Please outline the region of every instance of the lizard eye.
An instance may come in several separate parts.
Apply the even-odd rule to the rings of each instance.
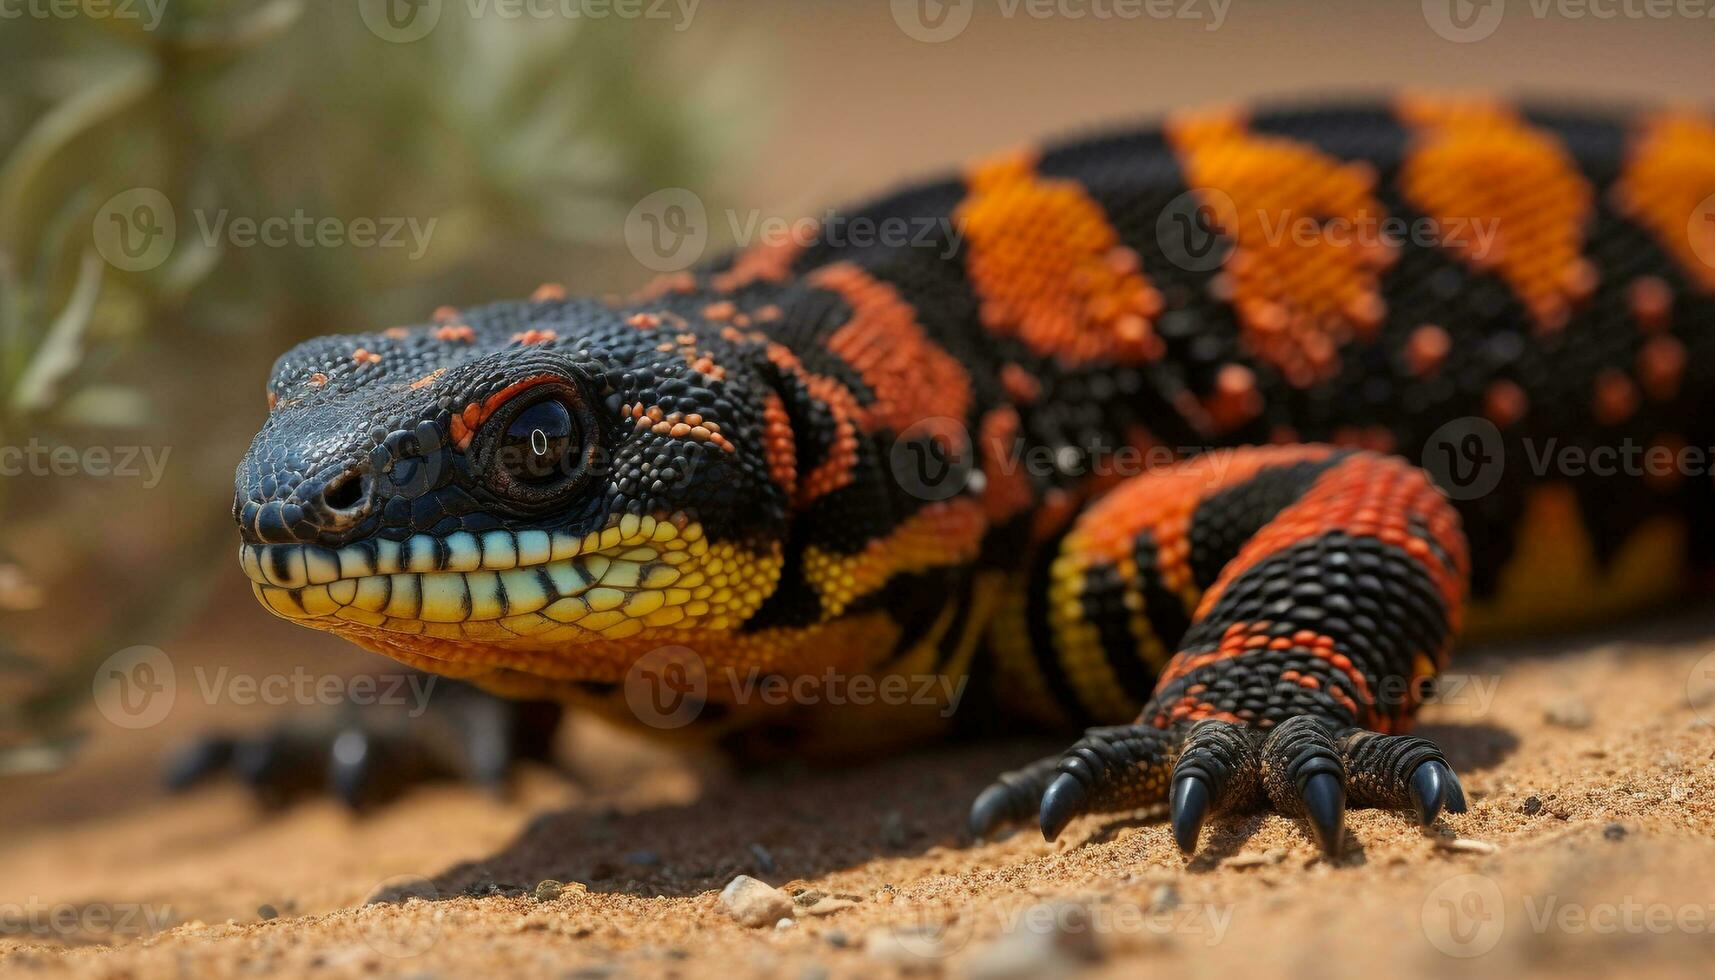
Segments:
[[[513,418],[501,438],[500,464],[508,468],[513,479],[528,484],[541,484],[557,479],[565,469],[577,432],[570,409],[558,399],[548,399],[531,404]]]
[[[582,405],[570,391],[557,384],[545,384],[518,397],[495,412],[483,430],[477,462],[479,477],[495,494],[525,505],[549,504],[580,485],[588,474],[592,450],[587,437],[592,430],[583,418]]]

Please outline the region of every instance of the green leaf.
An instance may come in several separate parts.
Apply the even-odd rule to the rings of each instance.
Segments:
[[[21,377],[12,398],[12,412],[19,414],[29,414],[41,411],[51,404],[59,383],[77,367],[82,357],[82,341],[88,329],[101,285],[103,261],[93,250],[84,251],[75,285],[65,307],[51,325]]]
[[[0,235],[10,240],[19,230],[15,226],[32,182],[49,161],[81,134],[145,97],[154,86],[158,74],[152,61],[135,60],[128,65],[115,68],[106,78],[58,104],[35,123],[0,167]]]

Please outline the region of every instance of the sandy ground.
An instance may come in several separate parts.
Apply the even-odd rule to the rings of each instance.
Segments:
[[[58,976],[467,974],[482,970],[578,975],[871,975],[878,971],[997,977],[1085,970],[1116,975],[1157,967],[1177,976],[1320,975],[1707,975],[1715,949],[1715,622],[1705,615],[1537,647],[1469,651],[1424,725],[1462,774],[1474,807],[1423,834],[1393,813],[1353,813],[1346,856],[1335,866],[1321,859],[1297,823],[1271,815],[1216,823],[1189,864],[1153,815],[1079,819],[1056,845],[1028,833],[974,845],[959,830],[968,800],[993,773],[1054,746],[1034,741],[943,748],[833,772],[788,768],[736,774],[584,723],[566,732],[562,770],[528,769],[504,801],[448,784],[425,787],[372,815],[354,816],[325,800],[267,814],[231,785],[168,798],[153,787],[151,772],[173,726],[128,733],[95,721],[83,764],[2,801],[0,974]],[[747,929],[722,910],[717,893],[738,873],[802,894],[791,924]],[[181,658],[233,659],[212,638]],[[567,883],[560,897],[540,902],[533,893],[545,878]],[[241,717],[231,706],[190,706],[214,722]],[[336,651],[312,640],[305,663]]]

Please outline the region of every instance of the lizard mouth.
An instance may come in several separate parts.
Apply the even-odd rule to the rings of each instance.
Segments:
[[[633,636],[649,628],[668,628],[721,618],[718,597],[725,589],[722,561],[710,548],[700,525],[679,515],[669,518],[628,515],[584,536],[546,530],[458,532],[445,536],[419,534],[400,540],[373,539],[333,549],[303,544],[243,545],[239,560],[259,600],[276,615],[309,626],[337,632],[355,626],[402,634],[490,641],[560,642]]]

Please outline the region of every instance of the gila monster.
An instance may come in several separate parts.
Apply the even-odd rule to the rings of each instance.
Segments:
[[[970,809],[975,835],[1035,817],[1050,840],[1076,815],[1163,806],[1188,853],[1209,815],[1269,809],[1303,819],[1324,850],[1338,853],[1348,806],[1410,810],[1426,826],[1467,801],[1442,751],[1408,731],[1462,626],[1527,629],[1614,614],[1686,590],[1712,559],[1710,450],[1715,438],[1715,121],[1694,110],[1605,113],[1520,107],[1493,98],[1408,94],[1367,104],[1175,113],[1156,126],[1003,153],[867,205],[827,214],[809,239],[758,242],[621,298],[581,299],[548,285],[527,300],[438,310],[425,324],[307,341],[279,358],[268,383],[269,415],[236,474],[242,565],[269,611],[412,665],[510,697],[573,704],[634,720],[638,664],[666,655],[682,689],[694,665],[694,715],[675,734],[865,752],[961,730],[1083,729],[1070,750],[998,777]],[[762,704],[729,676],[945,679],[958,681],[909,697]],[[912,236],[834,234],[906,224]]]

